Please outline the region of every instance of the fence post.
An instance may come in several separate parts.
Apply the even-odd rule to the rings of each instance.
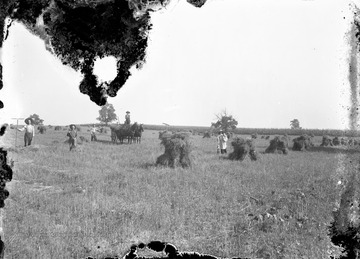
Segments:
[[[23,118],[12,118],[12,119],[17,121],[16,131],[15,140],[15,148],[17,143],[17,139],[18,125],[18,121],[22,119],[25,119]]]

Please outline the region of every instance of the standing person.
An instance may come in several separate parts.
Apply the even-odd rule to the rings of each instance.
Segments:
[[[95,125],[95,123],[91,129],[91,141],[97,141],[96,135],[96,131],[98,131],[98,130]]]
[[[76,126],[73,124],[70,125],[70,129],[67,134],[67,135],[69,138],[70,151],[75,148],[76,148],[77,142],[77,135]]]
[[[131,125],[130,124],[130,113],[131,112],[127,111],[125,117],[125,124]]]
[[[35,129],[33,125],[32,126],[33,122],[32,118],[28,117],[30,118],[26,118],[25,121],[26,125],[22,128],[17,130],[20,131],[25,131],[24,137],[25,147],[31,145],[31,143],[35,135]]]
[[[218,149],[220,149],[221,154],[226,154],[227,152],[227,142],[228,138],[226,134],[222,131],[224,130],[220,130],[219,133],[218,138],[217,136],[218,145]]]

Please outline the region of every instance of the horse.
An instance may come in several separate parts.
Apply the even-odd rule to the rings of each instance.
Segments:
[[[117,136],[116,132],[117,128],[116,126],[110,126],[111,134],[111,141],[114,143],[118,142],[117,141]]]
[[[134,141],[137,143],[141,143],[141,138],[143,130],[144,132],[143,124],[137,125],[139,124],[135,123],[133,124],[137,126],[138,127],[134,127]]]
[[[124,125],[115,125],[110,127],[111,131],[111,138],[112,142],[116,143],[116,141],[118,138],[121,144],[125,143],[124,142],[124,138],[128,140],[128,144],[131,144],[133,140],[136,126],[135,124],[131,125],[131,126],[127,124],[122,124]]]

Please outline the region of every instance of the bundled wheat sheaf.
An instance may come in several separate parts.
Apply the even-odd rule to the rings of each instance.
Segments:
[[[191,162],[190,157],[191,148],[189,140],[189,133],[176,133],[172,134],[166,133],[168,134],[163,134],[159,137],[161,140],[161,144],[165,147],[165,151],[162,155],[157,158],[156,163],[158,165],[168,166],[173,168],[179,166],[183,167],[183,168],[191,166]]]
[[[333,138],[332,143],[334,146],[337,146],[341,144],[339,137],[338,138],[337,136]]]
[[[313,146],[311,139],[311,137],[305,134],[303,135],[298,137],[293,140],[293,146],[292,150],[296,151],[300,151],[309,150],[311,146]]]
[[[162,140],[164,138],[169,138],[174,134],[176,133],[174,132],[166,131],[166,130],[164,131],[160,131],[159,134],[159,139]]]
[[[203,138],[211,138],[210,132],[206,131],[203,135]]]
[[[322,139],[322,142],[320,146],[333,146],[333,143],[331,138],[329,137],[331,136],[324,135]]]
[[[37,128],[40,134],[44,134],[46,131],[48,129],[44,126],[43,125],[39,125],[38,128]]]
[[[288,138],[284,136],[281,137],[277,136],[275,138],[270,141],[270,145],[269,146],[265,151],[265,153],[275,153],[284,154],[288,154]]]
[[[246,140],[242,138],[238,137],[231,142],[231,144],[233,147],[233,152],[229,154],[229,159],[242,161],[247,157],[245,156],[249,155],[252,161],[256,161],[258,158],[257,152],[256,152],[254,143],[253,139],[248,139]]]

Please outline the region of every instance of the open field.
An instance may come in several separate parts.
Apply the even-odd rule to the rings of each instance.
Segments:
[[[145,130],[141,144],[110,144],[110,133],[99,135],[99,142],[84,143],[74,152],[69,152],[69,146],[63,143],[66,139],[66,131],[49,129],[44,135],[36,134],[34,146],[13,148],[15,131],[10,129],[5,135],[5,144],[9,150],[8,158],[15,161],[13,180],[7,184],[11,196],[6,200],[5,227],[6,258],[84,258],[88,256],[123,255],[132,243],[159,240],[170,242],[176,245],[180,251],[188,250],[224,257],[281,258],[328,258],[332,250],[337,250],[331,243],[327,233],[327,227],[332,219],[332,212],[339,197],[338,180],[346,180],[345,171],[356,170],[354,161],[359,151],[337,148],[315,148],[307,153],[290,151],[288,155],[260,154],[260,159],[254,163],[247,158],[244,162],[231,161],[216,154],[216,138],[204,139],[200,136],[191,136],[193,165],[189,170],[155,167],[156,158],[163,153],[157,131]],[[268,140],[256,139],[256,148],[261,153],[268,145]],[[90,140],[90,134],[84,126],[79,134]],[[19,134],[17,144],[23,146],[23,134]],[[322,137],[315,137],[315,145],[319,146]],[[229,144],[228,152],[233,150]]]

